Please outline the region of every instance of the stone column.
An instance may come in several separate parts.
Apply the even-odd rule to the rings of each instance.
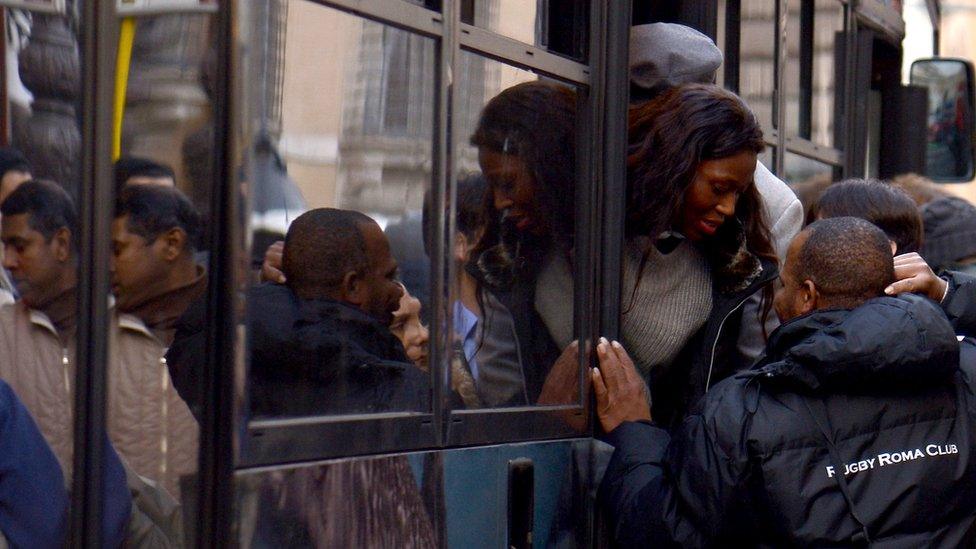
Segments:
[[[52,179],[64,186],[74,197],[78,196],[81,139],[77,110],[80,88],[80,62],[77,38],[67,19],[60,16],[34,14],[30,41],[19,56],[19,72],[21,80],[34,97],[30,111],[16,110],[12,113],[13,125],[13,145],[21,149],[32,164],[35,176]]]

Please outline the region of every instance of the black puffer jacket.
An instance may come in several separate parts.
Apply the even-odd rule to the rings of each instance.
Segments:
[[[973,547],[976,542],[975,370],[967,343],[960,368],[960,346],[947,319],[934,303],[919,297],[873,299],[857,309],[819,311],[786,323],[772,335],[764,360],[714,387],[671,439],[665,430],[646,423],[625,423],[608,435],[616,450],[600,490],[601,507],[608,513],[613,537],[621,546],[707,546],[840,547],[873,545],[888,547]]]
[[[957,333],[971,337],[976,336],[976,277],[963,273],[951,271],[945,271],[942,276],[946,279],[949,284],[948,291],[942,303],[942,307],[955,328]]]
[[[282,416],[321,415],[399,411],[427,411],[430,404],[430,388],[428,377],[409,361],[400,342],[387,327],[356,307],[328,299],[300,300],[285,285],[265,284],[250,289],[248,296],[248,332],[250,352],[251,411],[253,415]]]

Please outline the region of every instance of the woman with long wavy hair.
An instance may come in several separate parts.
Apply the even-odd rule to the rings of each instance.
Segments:
[[[670,89],[652,100],[633,107],[629,114],[629,139],[624,284],[622,294],[622,339],[651,389],[657,419],[666,422],[676,420],[716,381],[747,365],[736,349],[737,335],[742,322],[760,322],[764,319],[741,318],[741,305],[758,290],[766,293],[762,315],[769,315],[773,280],[777,277],[776,257],[763,211],[762,199],[753,181],[758,155],[765,147],[761,130],[754,115],[737,95],[713,85],[689,84]]]

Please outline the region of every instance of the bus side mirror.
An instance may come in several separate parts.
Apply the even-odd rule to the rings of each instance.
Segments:
[[[910,84],[927,89],[928,107],[926,134],[926,176],[937,182],[968,182],[974,178],[976,166],[974,155],[974,95],[974,69],[972,63],[963,59],[940,58],[919,59],[912,63],[910,73]]]

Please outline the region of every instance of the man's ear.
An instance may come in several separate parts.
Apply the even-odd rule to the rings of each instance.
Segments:
[[[362,306],[365,302],[364,287],[361,275],[355,271],[348,271],[344,276],[341,285],[341,291],[340,300],[347,303],[358,306]]]
[[[187,235],[185,231],[178,227],[173,227],[158,237],[157,241],[160,242],[163,248],[163,258],[167,261],[174,261],[183,254],[186,249],[187,243]]]
[[[798,304],[800,314],[806,314],[813,311],[818,307],[820,299],[819,293],[813,281],[809,280],[805,280],[800,286],[798,291],[800,303]]]
[[[51,240],[55,257],[59,262],[66,262],[70,260],[72,256],[71,249],[71,231],[66,227],[62,227],[55,232]]]

